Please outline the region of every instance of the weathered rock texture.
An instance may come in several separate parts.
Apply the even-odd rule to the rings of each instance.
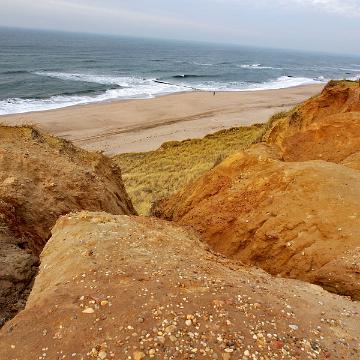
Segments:
[[[320,95],[312,98],[302,104],[295,109],[287,116],[275,122],[266,137],[267,142],[278,145],[282,151],[282,154],[285,161],[301,161],[318,159],[338,163],[344,160],[355,153],[360,152],[360,87],[358,82],[335,81],[331,81],[324,89]]]
[[[30,253],[21,248],[22,244],[19,240],[8,235],[6,228],[2,225],[0,229],[0,314],[0,327],[4,324],[6,320],[11,318],[20,310],[24,308],[27,297],[31,289],[32,283],[37,270],[38,262],[38,258]]]
[[[320,96],[311,99],[285,117],[273,123],[266,137],[267,144],[255,145],[247,151],[234,155],[178,193],[158,203],[152,212],[159,217],[192,226],[212,248],[227,256],[261,267],[270,273],[304,280],[319,284],[329,290],[360,300],[360,228],[359,224],[360,208],[360,88],[358,83],[332,82],[324,90]]]
[[[210,253],[194,234],[178,226],[155,219],[82,212],[61,217],[53,230],[53,235],[46,245],[41,257],[41,267],[25,309],[3,327],[0,333],[0,358],[21,360],[74,358],[79,359],[235,359],[359,359],[359,339],[360,304],[327,292],[319,287],[294,280],[275,278],[258,269],[244,267],[237,263]]]
[[[90,153],[75,147],[68,142],[43,134],[30,127],[10,127],[0,126],[0,256],[0,325],[20,308],[35,272],[39,254],[51,234],[51,229],[59,216],[75,210],[102,210],[115,214],[133,214],[134,210],[122,183],[120,170],[109,158],[97,153]]]
[[[262,268],[271,273],[296,278],[321,284],[326,288],[360,299],[360,261],[359,257],[346,268],[339,269],[339,260],[344,256],[346,251],[360,247],[360,228],[359,224],[360,206],[360,177],[359,171],[344,166],[322,161],[294,162],[286,163],[269,154],[266,145],[259,145],[247,151],[228,158],[217,167],[179,193],[160,203],[156,215],[187,225],[191,225],[213,249],[225,255]],[[335,279],[330,272],[336,270],[338,274]],[[328,275],[324,277],[324,266]],[[351,281],[344,280],[350,277]]]

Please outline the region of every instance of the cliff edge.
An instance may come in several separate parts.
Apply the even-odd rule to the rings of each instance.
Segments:
[[[0,290],[0,325],[23,307],[38,265],[38,256],[46,242],[51,237],[51,229],[60,215],[79,210],[102,210],[115,214],[135,214],[133,206],[123,186],[120,169],[108,158],[98,153],[90,153],[77,148],[68,142],[42,133],[31,127],[16,127],[0,126]]]
[[[238,263],[213,254],[205,246],[192,232],[173,224],[154,219],[83,212],[61,217],[54,228],[52,237],[46,245],[41,257],[41,267],[25,310],[4,326],[0,333],[0,358],[21,360],[69,358],[82,359],[177,359],[286,359],[359,359],[359,303],[326,292],[319,287],[294,280],[275,278],[258,269],[245,267]]]

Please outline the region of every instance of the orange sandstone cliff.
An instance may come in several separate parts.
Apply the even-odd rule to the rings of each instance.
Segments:
[[[14,127],[0,126],[0,292],[0,325],[25,305],[25,301],[38,265],[38,256],[51,234],[51,229],[59,216],[75,210],[102,210],[115,214],[134,214],[135,212],[123,186],[120,169],[109,158],[97,153],[89,153],[75,147],[70,143],[41,133],[30,127]]]
[[[359,224],[360,208],[360,179],[359,164],[360,138],[360,86],[354,82],[330,82],[320,95],[309,100],[283,118],[274,122],[264,138],[265,142],[227,159],[218,166],[171,197],[159,202],[152,211],[156,216],[193,227],[213,249],[229,257],[240,260],[247,264],[259,266],[271,273],[312,282],[320,285],[331,291],[360,300],[360,228]]]
[[[0,358],[24,360],[33,359],[166,359],[170,360],[193,359],[359,359],[359,324],[360,304],[329,293],[319,287],[294,280],[275,278],[258,269],[245,267],[238,263],[211,253],[195,234],[177,225],[154,219],[83,212],[61,217],[54,228],[52,236],[41,255],[41,267],[25,310],[6,324],[0,332]]]
[[[360,89],[359,82],[341,81],[331,81],[325,87],[320,95],[309,99],[295,109],[287,116],[275,122],[266,137],[267,142],[278,145],[282,151],[282,155],[285,161],[323,160],[337,163],[346,162],[349,157],[360,152]]]

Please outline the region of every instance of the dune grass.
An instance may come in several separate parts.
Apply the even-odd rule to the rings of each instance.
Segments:
[[[198,177],[228,156],[244,149],[261,139],[267,128],[266,124],[241,127],[224,130],[208,135],[201,139],[190,139],[179,142],[173,141],[164,143],[158,150],[141,153],[127,153],[114,156],[113,158],[121,168],[126,188],[138,213],[142,215],[148,215],[151,207],[152,203],[173,193],[190,181]]]

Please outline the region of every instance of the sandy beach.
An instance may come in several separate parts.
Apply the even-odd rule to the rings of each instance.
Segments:
[[[32,124],[42,130],[72,141],[77,145],[90,150],[101,150],[108,154],[148,151],[158,148],[164,141],[201,137],[209,133],[226,128],[264,122],[274,113],[288,109],[321,91],[323,85],[309,85],[277,90],[271,90],[240,92],[217,92],[215,96],[212,92],[193,92],[169,95],[145,100],[133,100],[83,105],[47,111],[1,116],[0,122],[6,124]]]

